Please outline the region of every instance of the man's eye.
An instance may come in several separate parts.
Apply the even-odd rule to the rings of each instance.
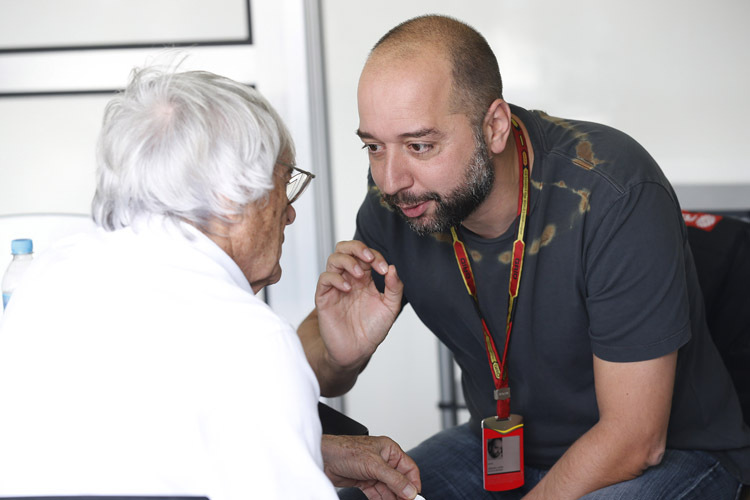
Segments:
[[[431,150],[432,149],[432,145],[428,144],[418,143],[414,143],[410,145],[410,147],[415,153],[425,153]]]
[[[362,149],[366,149],[370,153],[376,153],[381,151],[382,150],[382,146],[377,144],[368,143],[363,145]]]

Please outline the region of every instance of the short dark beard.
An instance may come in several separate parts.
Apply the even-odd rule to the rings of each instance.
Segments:
[[[417,196],[410,193],[404,193],[393,195],[382,194],[383,200],[390,206],[405,220],[412,230],[422,236],[440,232],[448,232],[451,227],[457,226],[470,215],[485,201],[493,187],[495,178],[494,168],[487,147],[480,129],[475,131],[474,138],[475,148],[464,177],[464,183],[445,196],[432,192]],[[414,218],[407,217],[397,205],[414,205],[427,201],[435,201],[437,206],[434,216],[428,220],[423,220],[425,215]]]

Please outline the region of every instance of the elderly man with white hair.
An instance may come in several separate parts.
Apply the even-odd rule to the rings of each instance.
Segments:
[[[207,72],[175,72],[148,68],[134,71],[128,87],[108,104],[98,147],[97,187],[92,209],[99,231],[70,238],[39,256],[11,301],[0,326],[0,497],[111,496],[182,496],[224,499],[336,499],[333,484],[361,486],[371,498],[414,498],[420,485],[418,468],[391,439],[379,437],[322,437],[317,411],[319,387],[293,328],[254,294],[280,279],[279,262],[285,227],[296,219],[293,203],[313,176],[295,166],[293,141],[277,113],[253,88]]]

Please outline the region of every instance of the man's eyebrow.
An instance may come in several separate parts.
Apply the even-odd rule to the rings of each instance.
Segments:
[[[278,160],[277,159],[277,163],[287,168],[289,172],[293,172],[294,171],[294,167],[296,167],[296,161],[291,163],[286,162]]]
[[[415,131],[399,134],[399,139],[417,138],[421,138],[429,136],[437,136],[443,134],[435,128],[424,128]],[[356,134],[362,139],[374,139],[374,136],[368,132],[357,129]]]
[[[416,131],[403,133],[398,136],[402,139],[411,138],[421,138],[429,136],[442,135],[437,129],[433,128],[424,128]]]

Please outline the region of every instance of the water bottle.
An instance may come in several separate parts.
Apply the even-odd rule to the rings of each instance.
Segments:
[[[31,239],[16,239],[11,242],[11,251],[13,258],[7,268],[2,280],[3,309],[6,308],[11,295],[21,280],[23,274],[33,258],[33,243]]]

